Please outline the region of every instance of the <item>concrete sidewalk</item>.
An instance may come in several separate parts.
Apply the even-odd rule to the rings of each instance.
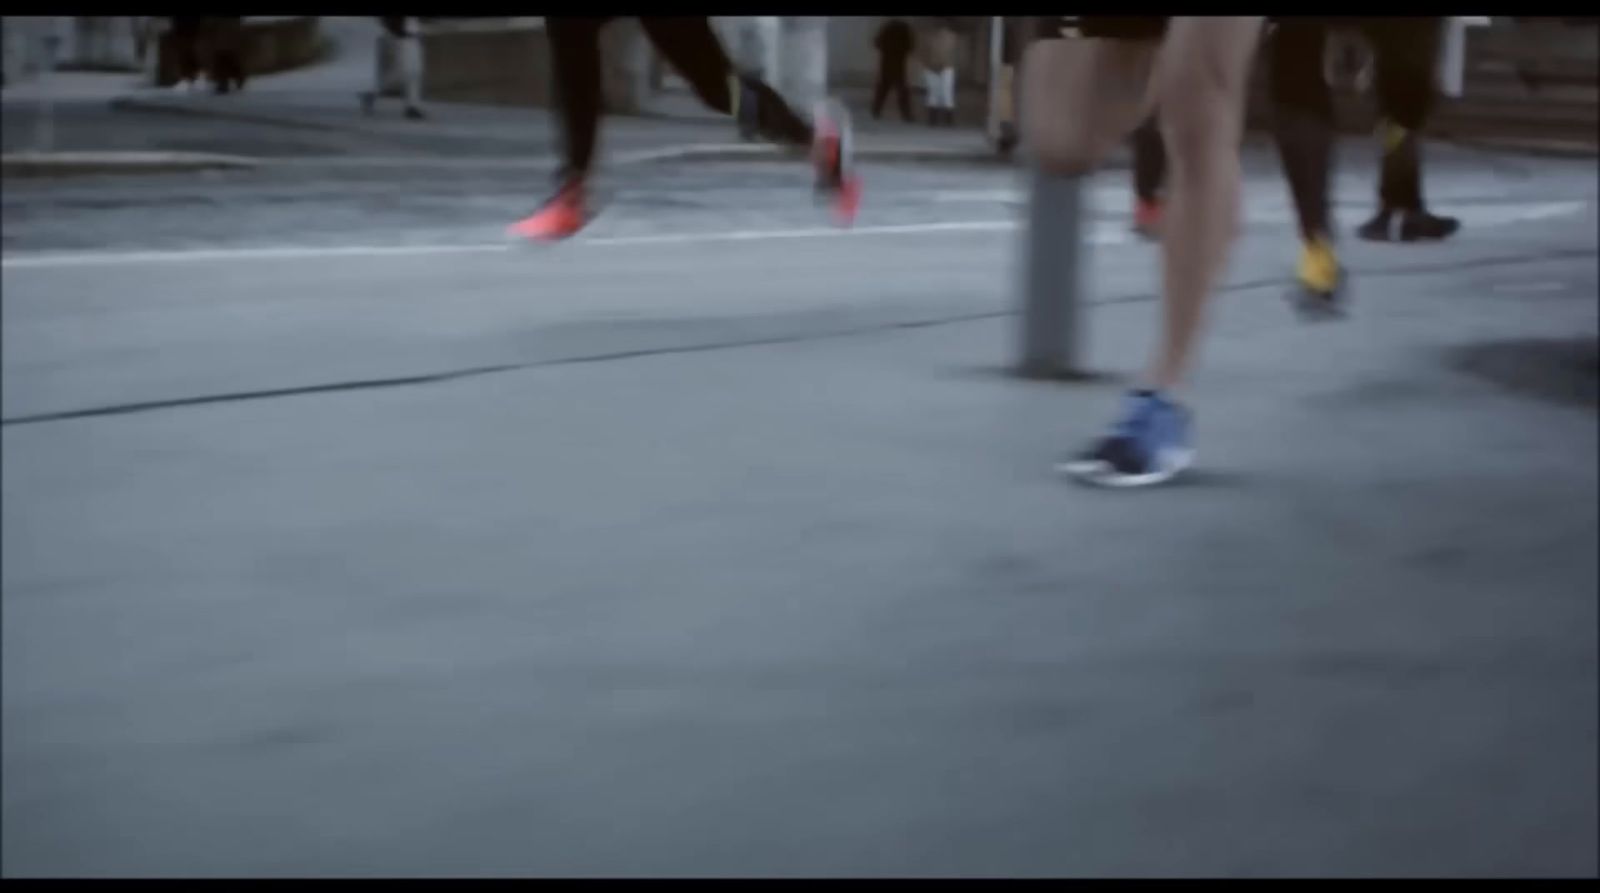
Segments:
[[[371,21],[350,17],[324,17],[323,29],[332,50],[315,66],[253,79],[243,92],[219,97],[206,92],[184,93],[142,86],[134,75],[67,73],[7,88],[2,97],[9,120],[33,115],[45,97],[64,105],[105,102],[121,110],[280,128],[342,141],[354,154],[522,158],[548,153],[559,141],[547,109],[429,103],[429,121],[414,122],[401,119],[392,101],[380,102],[380,114],[369,119],[360,114],[357,96],[372,86],[374,27]],[[608,115],[603,125],[602,150],[622,160],[687,158],[696,160],[739,159],[778,153],[776,148],[742,143],[731,120],[706,110],[692,95],[668,93],[658,98],[647,115]],[[858,152],[872,160],[928,160],[1000,163],[979,129],[935,129],[914,125],[859,120]]]
[[[292,92],[246,92],[232,96],[184,95],[148,92],[116,98],[113,105],[124,110],[179,114],[311,130],[333,131],[360,136],[373,144],[413,151],[429,148],[442,153],[465,150],[476,156],[525,154],[529,143],[555,144],[554,121],[547,109],[428,103],[429,121],[404,121],[392,105],[370,119],[360,116],[356,96],[363,85],[351,84],[343,87]],[[686,158],[743,158],[752,154],[777,153],[779,149],[741,142],[731,119],[704,111],[693,96],[666,96],[649,115],[608,115],[602,124],[602,142],[609,149],[623,153],[654,149],[659,157],[671,157],[679,149]],[[869,121],[858,122],[857,153],[872,160],[953,160],[1002,164],[980,130],[942,129]]]
[[[437,103],[428,105],[429,121],[404,121],[392,105],[370,118],[360,115],[356,85],[287,90],[256,89],[255,83],[243,93],[223,96],[148,89],[120,77],[64,80],[52,113],[67,126],[90,115],[93,104],[106,104],[127,114],[104,116],[97,124],[79,121],[67,148],[80,153],[97,152],[108,166],[130,143],[149,153],[160,147],[139,145],[141,132],[151,130],[152,115],[216,125],[217,130],[183,138],[190,143],[226,142],[225,153],[243,158],[280,155],[275,143],[308,143],[324,147],[291,154],[383,158],[387,157],[473,160],[536,159],[550,155],[560,143],[549,110]],[[782,155],[786,151],[771,144],[742,142],[728,119],[705,112],[692,97],[666,97],[664,112],[648,115],[610,115],[603,121],[600,148],[611,163],[675,160],[737,160]],[[978,131],[933,129],[868,121],[858,134],[858,156],[871,161],[935,161],[1004,165]],[[7,152],[36,150],[35,125],[43,107],[38,91],[22,90],[5,98]],[[251,151],[252,140],[262,145],[259,154]]]

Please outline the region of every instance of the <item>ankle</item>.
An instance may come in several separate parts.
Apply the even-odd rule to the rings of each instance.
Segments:
[[[1330,236],[1325,233],[1318,233],[1302,240],[1302,256],[1311,257],[1321,260],[1336,260],[1336,249]]]

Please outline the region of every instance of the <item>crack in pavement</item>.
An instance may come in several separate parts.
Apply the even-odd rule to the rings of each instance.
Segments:
[[[892,322],[823,332],[718,341],[696,344],[617,351],[544,360],[473,367],[422,374],[134,402],[0,419],[0,427],[20,426],[226,403],[431,384],[496,374],[560,366],[810,342],[991,320],[1018,315],[1016,310],[1000,310]],[[1380,279],[1479,268],[1597,257],[1600,251],[1590,249],[1562,249],[1540,253],[1417,265],[1369,272],[1351,271],[1367,279]],[[1218,289],[1218,293],[1235,293],[1270,287],[1292,288],[1295,279],[1280,276],[1228,284]],[[1158,293],[1136,293],[1087,302],[1090,307],[1113,306],[1156,301]]]

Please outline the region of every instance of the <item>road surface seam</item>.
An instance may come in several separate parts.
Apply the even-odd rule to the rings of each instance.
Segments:
[[[518,363],[509,363],[415,375],[136,402],[0,419],[0,426],[20,426],[215,404],[437,383],[501,373],[580,364],[753,347],[821,341],[904,330],[984,321],[1018,315],[1012,309],[888,323],[834,331],[621,351]],[[1588,249],[1566,249],[1536,254],[1428,264],[1363,273],[1357,270],[1355,275],[1368,280],[1487,267],[1546,262],[1552,260],[1596,257],[1600,252]],[[1285,288],[1294,284],[1291,278],[1277,277],[1234,283],[1218,289],[1222,292],[1241,292],[1275,286]],[[1153,301],[1159,297],[1153,293],[1138,293],[1088,302],[1091,307],[1112,306]]]

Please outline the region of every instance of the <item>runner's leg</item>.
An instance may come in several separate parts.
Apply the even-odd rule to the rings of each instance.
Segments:
[[[650,39],[666,59],[688,80],[702,100],[715,109],[753,122],[754,129],[779,142],[795,146],[810,146],[817,171],[817,191],[828,199],[840,224],[853,222],[860,202],[860,181],[852,169],[850,123],[843,115],[819,106],[814,125],[803,119],[781,95],[758,78],[738,75],[706,17],[648,17],[641,20]]]
[[[1262,24],[1261,17],[1177,17],[1171,20],[1153,61],[1153,90],[1171,171],[1163,233],[1163,311],[1161,333],[1143,388],[1130,393],[1124,413],[1109,435],[1084,452],[1060,464],[1059,469],[1085,482],[1111,486],[1141,486],[1168,480],[1191,462],[1189,414],[1167,394],[1182,381],[1190,366],[1207,300],[1236,234],[1241,175],[1239,156],[1248,73]],[[1121,138],[1146,112],[1147,104],[1132,72],[1152,70],[1149,59],[1101,40],[1042,42],[1086,45],[1081,51],[1057,50],[1035,57],[1033,75],[1052,74],[1062,93],[1081,104],[1052,107],[1037,80],[1027,94],[1035,127],[1050,140],[1035,153],[1058,170],[1072,173]],[[1041,122],[1038,115],[1060,116]]]
[[[829,195],[842,222],[853,220],[860,197],[859,181],[849,171],[848,122],[825,118],[827,137],[798,117],[774,90],[756,80],[738,77],[706,17],[642,18],[642,28],[665,57],[681,72],[707,104],[724,113],[737,114],[741,105],[751,110],[763,132],[795,145],[813,145],[819,173],[818,187]],[[555,72],[556,102],[564,138],[564,157],[557,194],[531,216],[513,225],[511,234],[539,240],[559,239],[575,234],[590,217],[584,186],[593,160],[602,102],[599,32],[608,19],[551,17],[546,19]]]
[[[1370,18],[1364,29],[1377,57],[1375,86],[1381,118],[1380,129],[1384,149],[1380,175],[1378,216],[1359,229],[1362,237],[1372,239],[1399,238],[1404,241],[1445,238],[1457,231],[1459,220],[1427,214],[1422,187],[1420,131],[1433,107],[1436,94],[1435,74],[1444,21],[1437,17]],[[1391,228],[1391,221],[1398,221],[1398,233]]]
[[[554,95],[553,107],[562,137],[562,162],[557,172],[557,191],[536,212],[511,226],[510,235],[547,242],[572,236],[584,227],[592,215],[586,186],[594,156],[602,105],[599,37],[606,18],[546,17],[546,28],[552,59]]]
[[[1151,116],[1135,130],[1132,139],[1134,188],[1135,192],[1134,229],[1148,239],[1158,237],[1161,208],[1161,195],[1166,175],[1165,149],[1156,117]]]
[[[1274,135],[1304,240],[1326,239],[1331,231],[1328,196],[1334,126],[1332,96],[1323,70],[1329,28],[1323,21],[1290,17],[1277,26],[1268,44],[1269,80],[1274,109]]]
[[[874,119],[879,119],[891,88],[892,80],[891,68],[887,57],[880,57],[880,62],[874,88],[874,94],[871,109],[871,114]]]
[[[812,127],[770,86],[756,78],[740,77],[706,17],[644,17],[641,22],[648,37],[669,63],[683,75],[697,94],[709,107],[726,114],[752,113],[759,132],[778,141],[797,146],[810,146],[813,140]],[[744,102],[753,102],[754,110],[743,108]]]
[[[563,164],[560,176],[566,180],[581,178],[588,174],[595,150],[602,107],[600,41],[600,30],[608,18],[546,17],[546,24],[553,64],[554,103],[563,139]]]
[[[1410,17],[1374,20],[1365,29],[1375,53],[1375,88],[1381,115],[1389,131],[1385,136],[1385,150],[1380,180],[1380,202],[1384,208],[1402,211],[1417,211],[1423,206],[1417,134],[1430,111],[1435,90],[1433,81],[1438,39],[1439,19]]]
[[[1155,87],[1162,131],[1170,156],[1171,180],[1163,228],[1164,320],[1159,350],[1149,374],[1151,386],[1164,391],[1180,384],[1189,366],[1206,302],[1224,266],[1237,232],[1242,174],[1240,155],[1249,69],[1257,47],[1262,17],[1173,17],[1156,66]]]
[[[1335,133],[1332,95],[1323,70],[1330,24],[1318,19],[1286,18],[1277,25],[1268,44],[1269,81],[1273,100],[1274,134],[1299,225],[1302,244],[1293,299],[1307,315],[1324,315],[1337,309],[1343,275],[1334,244],[1329,195]]]

